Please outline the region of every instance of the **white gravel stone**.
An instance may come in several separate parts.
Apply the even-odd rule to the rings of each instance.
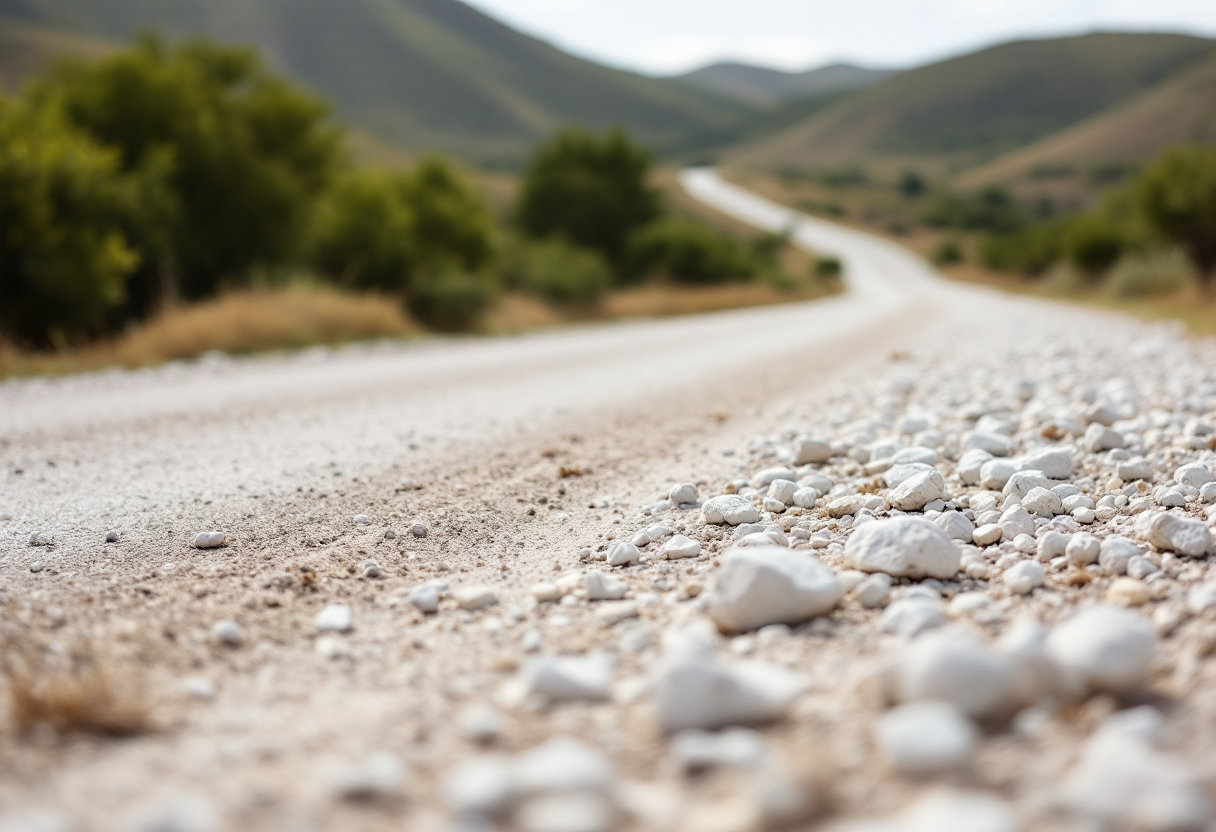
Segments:
[[[750,483],[753,488],[760,489],[764,489],[774,481],[778,479],[797,480],[797,473],[788,467],[779,466],[762,470],[751,479]]]
[[[358,514],[353,517],[353,522],[357,525],[370,525],[372,521],[368,515],[364,514]]]
[[[792,451],[792,463],[797,466],[827,462],[834,455],[830,444],[814,437],[804,435],[796,438]]]
[[[671,560],[693,558],[698,557],[701,552],[701,543],[682,534],[678,534],[673,536],[661,546],[660,551],[666,559]]]
[[[1086,828],[1126,829],[1141,832],[1203,832],[1216,826],[1216,809],[1201,772],[1185,764],[1180,758],[1159,750],[1164,718],[1148,705],[1131,710],[1118,712],[1108,717],[1086,745],[1079,762],[1066,781],[1062,793],[1065,806],[1092,824]]]
[[[868,577],[857,586],[854,593],[859,603],[865,608],[872,609],[885,606],[889,603],[892,580],[890,576],[884,573],[878,573]]]
[[[1083,441],[1086,447],[1092,452],[1098,453],[1109,450],[1124,448],[1125,440],[1121,434],[1099,423],[1095,422],[1090,424],[1086,430]]]
[[[939,601],[921,597],[905,597],[897,600],[890,604],[880,617],[879,626],[881,632],[888,633],[910,638],[924,631],[945,625],[948,621],[946,614]]]
[[[959,511],[946,511],[932,521],[944,531],[949,538],[967,543],[972,542],[975,529],[973,522],[968,519],[966,515]]]
[[[756,523],[760,518],[759,512],[749,499],[736,495],[721,495],[707,500],[704,504],[702,509],[705,521],[710,524],[725,524],[736,526],[745,523]]]
[[[1018,470],[1011,475],[1003,488],[1002,492],[1006,497],[1013,495],[1022,499],[1035,488],[1050,489],[1052,483],[1041,471],[1033,470]]]
[[[1182,465],[1175,470],[1174,478],[1180,485],[1198,490],[1208,483],[1216,482],[1216,475],[1206,464],[1199,462],[1193,462]]]
[[[510,809],[515,797],[515,788],[512,762],[504,757],[476,757],[460,764],[448,774],[444,781],[443,790],[445,801],[454,816],[463,817],[495,818],[503,815]]]
[[[978,449],[985,451],[996,457],[1007,457],[1015,450],[1015,443],[1013,439],[1003,434],[992,432],[975,431],[965,434],[962,440],[962,450]]]
[[[1042,448],[1024,454],[1017,460],[1020,467],[1024,470],[1038,470],[1051,480],[1064,480],[1071,477],[1073,469],[1073,456],[1071,452],[1063,448]]]
[[[598,571],[591,571],[584,576],[584,587],[589,601],[614,601],[623,599],[628,591],[628,583],[618,580]]]
[[[1005,657],[988,649],[968,633],[955,629],[949,629],[922,635],[903,650],[898,661],[894,692],[899,702],[939,701],[948,702],[972,719],[992,719],[1009,715],[1019,703],[1020,692],[1017,677],[1011,664]]]
[[[990,523],[981,526],[975,529],[972,536],[972,541],[979,546],[988,546],[1000,542],[1004,536],[1004,531],[1000,525],[995,523]]]
[[[1165,512],[1145,512],[1136,520],[1136,529],[1140,536],[1159,549],[1195,557],[1200,557],[1206,554],[1211,544],[1211,534],[1207,526],[1200,520],[1179,517]]]
[[[1033,519],[1024,507],[1020,505],[1015,505],[1002,512],[998,524],[1002,530],[1004,539],[1011,541],[1021,534],[1033,534],[1035,530],[1035,524]]]
[[[1044,563],[1065,554],[1069,538],[1068,536],[1054,529],[1048,529],[1038,538],[1036,548],[1037,559]]]
[[[814,508],[818,500],[822,497],[822,493],[816,489],[812,488],[800,488],[793,496],[793,505],[803,508]]]
[[[1050,518],[1065,513],[1063,500],[1056,494],[1046,488],[1040,487],[1034,487],[1022,499],[1022,507],[1035,516]]]
[[[792,505],[794,500],[794,496],[799,489],[798,483],[790,480],[775,480],[769,485],[768,492],[768,497],[777,501],[785,505]]]
[[[961,554],[957,545],[939,528],[930,521],[919,517],[899,517],[870,523],[856,530],[846,542],[845,558],[853,567],[866,572],[882,572],[897,577],[950,579],[959,571]]]
[[[843,597],[843,590],[831,569],[816,558],[773,546],[733,549],[724,556],[721,567],[714,577],[710,594],[708,610],[717,625],[726,632],[746,632],[774,623],[796,624],[832,610]]]
[[[1128,566],[1131,559],[1140,555],[1140,550],[1132,540],[1119,536],[1112,536],[1101,541],[1098,562],[1106,574],[1113,575],[1122,575],[1127,573]]]
[[[315,617],[315,627],[318,632],[348,632],[354,629],[353,612],[350,606],[343,604],[330,604],[323,608]]]
[[[584,656],[574,657],[541,656],[528,659],[521,670],[521,678],[526,694],[540,696],[549,701],[601,701],[610,698],[614,666],[613,658],[603,653],[592,653]]]
[[[1115,476],[1127,483],[1139,480],[1143,480],[1151,482],[1154,476],[1154,471],[1151,465],[1142,457],[1135,457],[1128,460],[1117,462],[1115,466]]]
[[[883,479],[889,488],[893,489],[910,479],[918,475],[931,472],[935,470],[931,465],[917,462],[893,465],[884,472]]]
[[[1081,532],[1070,537],[1065,549],[1065,555],[1070,563],[1076,566],[1082,567],[1097,563],[1100,557],[1101,549],[1101,541],[1095,536],[1087,532]]]
[[[683,483],[672,488],[668,494],[668,499],[673,503],[677,505],[688,505],[697,503],[699,499],[699,494],[696,485],[692,483]]]
[[[452,596],[460,609],[471,611],[480,610],[498,603],[497,594],[493,588],[484,586],[474,586],[457,589]]]
[[[972,448],[966,451],[960,456],[956,466],[956,474],[965,485],[979,485],[981,478],[981,470],[984,464],[992,460],[994,455],[981,449]]]
[[[608,551],[606,562],[608,566],[623,566],[636,562],[641,556],[641,552],[637,544],[633,542],[622,542],[612,545]]]
[[[241,646],[243,642],[243,635],[240,627],[233,620],[221,620],[216,622],[212,629],[212,635],[218,643],[226,646],[236,648]]]
[[[422,613],[435,613],[439,610],[440,592],[436,587],[428,584],[424,584],[411,590],[408,597],[411,604]]]
[[[898,773],[913,777],[927,777],[962,769],[972,762],[978,748],[980,737],[979,732],[969,719],[955,706],[946,702],[926,701],[902,705],[881,716],[875,724],[873,733],[876,745],[883,756]]]
[[[617,825],[617,810],[612,801],[603,795],[575,792],[549,795],[525,800],[515,812],[515,828],[522,832],[610,832]]]
[[[1045,573],[1042,565],[1034,561],[1022,561],[1012,566],[1003,573],[1002,580],[1005,586],[1013,593],[1019,595],[1029,594],[1033,589],[1043,586],[1045,582]]]
[[[805,689],[806,680],[780,667],[755,663],[726,664],[711,656],[685,654],[666,661],[659,671],[655,684],[656,717],[662,730],[669,733],[691,729],[709,730],[735,725],[763,724],[784,718],[792,702]]]
[[[915,475],[904,481],[890,491],[889,501],[893,507],[903,511],[914,511],[923,509],[928,503],[946,497],[945,483],[941,474],[934,470]]]
[[[475,705],[462,713],[459,720],[459,726],[462,734],[467,740],[479,744],[490,744],[500,738],[506,727],[506,721],[500,713],[487,705]]]
[[[737,727],[718,732],[694,730],[680,732],[673,739],[671,745],[671,757],[677,768],[684,774],[694,774],[717,768],[755,769],[763,763],[769,751],[763,735],[751,729]]]
[[[1097,605],[1079,612],[1054,628],[1047,640],[1047,651],[1061,666],[1073,672],[1094,691],[1121,693],[1139,688],[1146,682],[1156,650],[1157,638],[1150,624],[1135,614],[1119,608],[1105,605]]]
[[[228,536],[226,533],[217,531],[209,531],[207,532],[200,532],[194,537],[192,545],[198,549],[222,548],[228,544]]]

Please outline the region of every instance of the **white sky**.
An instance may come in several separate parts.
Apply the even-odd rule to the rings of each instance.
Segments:
[[[874,66],[909,66],[1019,36],[1069,34],[1097,29],[1179,31],[1216,36],[1216,0],[464,0],[503,21],[575,53],[613,65],[656,74],[682,72],[722,58],[787,69],[803,69],[839,58]]]

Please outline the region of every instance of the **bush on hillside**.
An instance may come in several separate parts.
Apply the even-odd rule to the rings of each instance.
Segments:
[[[407,173],[357,173],[346,178],[336,186],[320,210],[311,253],[315,268],[344,285],[399,294],[409,293],[418,272],[451,269],[478,272],[492,264],[495,252],[493,219],[486,205],[449,164],[438,158],[429,158]]]
[[[516,243],[503,265],[504,281],[508,287],[559,305],[589,306],[598,303],[612,286],[613,276],[611,268],[597,252],[575,246],[559,237],[536,242]]]
[[[754,279],[765,269],[763,259],[752,250],[732,237],[716,231],[703,223],[688,218],[674,217],[656,222],[636,232],[630,239],[628,265],[630,275],[636,278],[659,277],[690,285],[720,284]]]
[[[1144,298],[1174,293],[1193,283],[1196,277],[1194,266],[1181,250],[1172,249],[1141,252],[1128,254],[1118,261],[1105,280],[1105,288],[1112,296],[1122,299]]]
[[[131,190],[118,173],[117,154],[99,147],[51,113],[30,111],[26,106],[0,98],[0,337],[40,346],[55,345],[99,331],[108,311],[123,301],[125,280],[139,262],[122,232],[121,218],[131,210]]]
[[[411,288],[407,301],[407,307],[415,319],[426,326],[440,331],[451,332],[470,331],[478,325],[493,305],[496,297],[496,286],[489,276],[451,269],[445,269],[419,275]]]
[[[211,294],[223,285],[244,283],[255,268],[285,264],[295,253],[317,196],[331,183],[339,158],[340,132],[327,122],[327,106],[268,72],[253,51],[195,40],[171,47],[148,34],[131,48],[95,63],[62,65],[34,85],[28,95],[35,106],[54,111],[99,144],[115,149],[120,170],[136,179],[153,183],[164,204],[143,213],[129,235],[143,256],[144,280],[194,298]]]
[[[601,136],[574,129],[562,132],[535,152],[526,171],[516,211],[518,223],[525,233],[536,238],[562,237],[573,244],[596,251],[618,270],[624,264],[628,240],[633,232],[658,218],[661,213],[660,194],[647,183],[652,161],[648,152],[632,143],[625,133],[617,130]]]
[[[1183,248],[1196,268],[1199,279],[1206,292],[1210,291],[1216,276],[1216,146],[1185,146],[1168,150],[1155,159],[1137,179],[1134,185],[1136,204],[1153,230],[1164,239]]]
[[[1062,233],[1062,251],[1067,260],[1093,280],[1106,273],[1118,260],[1127,247],[1122,231],[1106,217],[1099,213],[1093,212],[1077,217],[1068,223]]]
[[[979,254],[981,262],[987,267],[997,271],[1014,272],[1031,277],[1040,276],[1063,257],[1063,225],[1059,221],[1032,226],[1016,232],[988,236],[982,243]]]
[[[957,240],[948,239],[942,241],[935,246],[931,256],[932,262],[939,266],[946,266],[955,265],[964,262],[965,258],[962,247]]]
[[[1026,210],[1014,200],[1009,192],[999,187],[990,187],[976,192],[962,193],[939,192],[933,196],[920,215],[921,221],[932,227],[996,233],[1011,233],[1024,227],[1027,222]]]

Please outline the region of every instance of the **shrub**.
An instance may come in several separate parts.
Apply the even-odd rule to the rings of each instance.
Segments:
[[[41,346],[96,332],[103,325],[107,311],[123,301],[125,278],[139,261],[123,235],[119,218],[129,210],[130,193],[119,174],[116,154],[101,148],[51,113],[39,112],[0,98],[0,335]]]
[[[1106,272],[1119,258],[1125,247],[1123,236],[1117,227],[1100,214],[1092,213],[1078,216],[1070,222],[1062,233],[1063,254],[1070,262],[1092,279]]]
[[[940,242],[934,249],[931,256],[932,262],[940,266],[948,266],[961,263],[965,261],[964,253],[961,246],[957,240],[948,239]]]
[[[1129,254],[1120,259],[1110,272],[1105,282],[1105,288],[1114,297],[1124,299],[1143,298],[1173,293],[1194,282],[1196,276],[1194,268],[1182,251],[1173,249]]]
[[[1024,227],[1027,222],[1026,212],[1005,189],[997,187],[990,187],[976,192],[960,194],[945,192],[936,194],[921,212],[921,220],[932,227],[1001,233],[1010,233]]]
[[[312,260],[317,269],[343,285],[398,294],[408,293],[418,272],[452,268],[476,272],[489,266],[494,255],[494,228],[489,209],[448,163],[432,156],[407,173],[357,173],[339,183],[319,213],[312,249]]]
[[[1216,268],[1216,147],[1191,146],[1174,148],[1157,157],[1136,180],[1134,190],[1137,205],[1155,232],[1166,240],[1182,247],[1195,265],[1200,282],[1206,291],[1210,291]]]
[[[494,283],[485,276],[451,269],[419,275],[411,289],[407,303],[409,311],[420,323],[437,330],[450,332],[467,331],[475,328],[492,306],[496,295]]]
[[[820,257],[815,260],[813,268],[814,274],[817,278],[824,279],[831,279],[841,277],[843,270],[843,266],[841,261],[835,257]]]
[[[596,304],[611,288],[613,277],[610,267],[597,252],[572,245],[560,238],[519,245],[506,274],[508,286],[557,304],[584,306]]]
[[[636,232],[629,241],[629,273],[636,277],[662,276],[680,283],[700,285],[752,280],[764,269],[756,254],[733,238],[719,232],[696,220],[679,217],[658,221]]]
[[[1058,223],[1043,223],[1017,232],[990,236],[984,240],[980,252],[980,260],[987,267],[999,271],[1017,272],[1031,277],[1040,276],[1061,259],[1063,251],[1062,232],[1064,227]]]
[[[536,238],[561,237],[576,245],[597,251],[618,270],[624,264],[630,234],[661,216],[660,194],[647,183],[652,159],[645,150],[633,144],[624,132],[614,131],[602,136],[571,129],[562,132],[535,152],[526,172],[516,212],[518,221],[524,232]]]

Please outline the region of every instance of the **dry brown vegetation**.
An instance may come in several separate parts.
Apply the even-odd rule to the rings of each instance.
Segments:
[[[137,367],[199,356],[213,349],[236,354],[376,338],[399,337],[421,332],[408,318],[397,301],[381,296],[348,294],[332,288],[299,286],[280,289],[259,289],[234,292],[201,303],[170,308],[133,331],[114,340],[52,354],[23,352],[0,344],[0,376],[80,371],[112,366]]]
[[[89,644],[71,651],[52,653],[40,647],[10,640],[4,647],[3,660],[0,666],[9,693],[9,712],[12,729],[20,736],[45,725],[60,734],[81,733],[115,737],[139,735],[155,729],[147,703],[138,687],[127,674],[119,674],[107,668],[106,660]]]

